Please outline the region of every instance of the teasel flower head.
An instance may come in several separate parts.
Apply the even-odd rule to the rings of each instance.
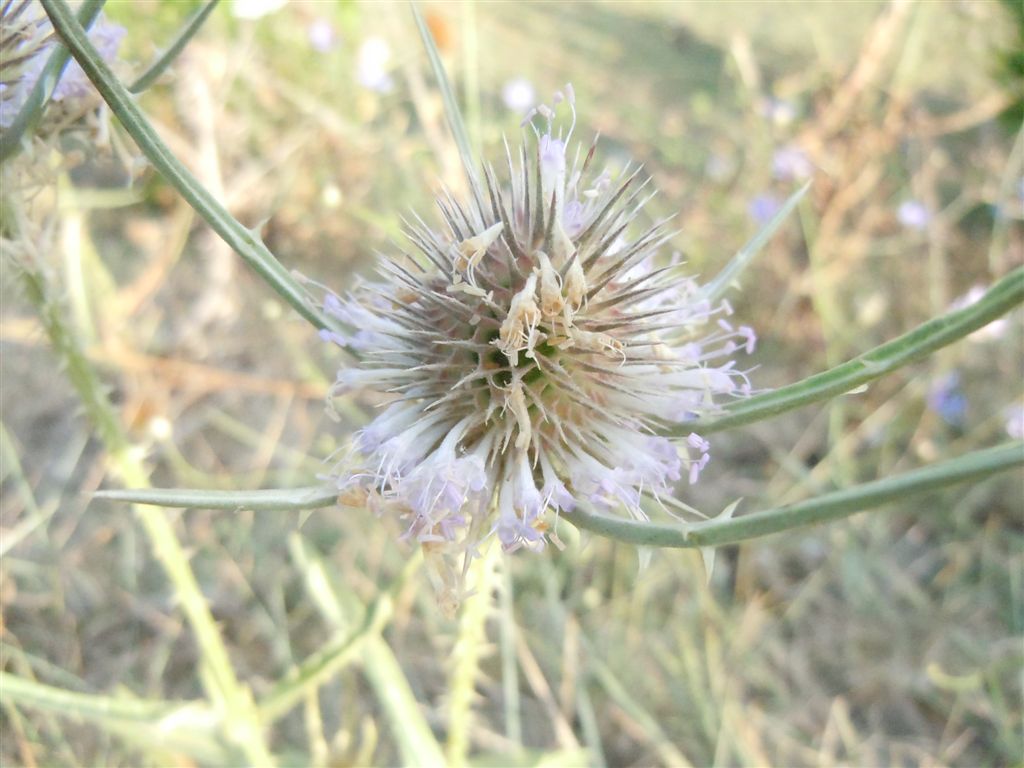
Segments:
[[[381,260],[378,279],[358,283],[344,298],[329,293],[323,308],[344,330],[323,331],[322,336],[351,352],[358,362],[339,371],[333,394],[363,389],[384,393],[386,402],[368,425],[358,432],[333,476],[342,502],[401,517],[407,536],[433,548],[472,554],[478,544],[494,535],[506,550],[543,548],[558,513],[582,505],[643,520],[642,500],[655,504],[670,497],[681,478],[695,483],[710,457],[710,444],[695,433],[680,441],[658,435],[660,429],[717,409],[723,401],[750,393],[748,379],[732,360],[735,352],[753,350],[754,332],[731,324],[728,303],[711,304],[676,256],[663,254],[672,235],[665,220],[634,233],[650,192],[639,168],[624,170],[618,178],[593,171],[594,151],[571,146],[576,111],[571,85],[554,99],[572,114],[569,129],[556,130],[555,110],[542,105],[527,117],[547,124],[514,155],[506,143],[505,172],[500,176],[488,166],[465,204],[446,192],[438,202],[445,228],[438,232],[418,218],[406,228],[411,250]]]
[[[38,0],[0,0],[0,127],[6,128],[10,126],[42,73],[56,39],[51,26]],[[103,102],[76,61],[70,61],[54,89],[40,131],[44,133],[62,128],[96,108]],[[114,60],[126,31],[122,26],[106,21],[101,14],[89,30],[89,38],[107,62]]]

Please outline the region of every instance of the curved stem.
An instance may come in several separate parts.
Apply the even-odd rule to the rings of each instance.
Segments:
[[[1019,267],[993,285],[981,300],[967,307],[927,321],[915,329],[847,362],[798,382],[727,406],[724,414],[673,425],[662,433],[668,436],[684,437],[693,432],[704,435],[766,419],[797,408],[841,395],[919,359],[970,334],[1003,315],[1024,301],[1024,267]]]
[[[587,511],[562,512],[561,516],[577,527],[610,538],[636,545],[676,548],[694,548],[726,545],[807,525],[835,520],[917,494],[968,481],[976,481],[996,473],[1024,465],[1024,442],[1016,441],[993,448],[976,451],[961,457],[930,465],[920,469],[826,494],[794,504],[727,520],[714,520],[688,526],[645,523],[606,516]]]
[[[257,233],[248,229],[238,222],[184,166],[164,143],[136,105],[132,96],[117,79],[88,39],[83,29],[75,20],[64,0],[40,0],[54,28],[125,129],[156,169],[248,264],[274,290],[303,317],[318,328],[328,328],[332,325],[318,308],[309,301],[306,293],[288,270],[279,262],[262,242]]]
[[[864,510],[953,484],[979,480],[999,472],[1024,465],[1024,441],[1014,441],[904,473],[826,494],[798,503],[726,520],[715,520],[689,525],[663,525],[616,518],[578,509],[572,512],[561,512],[559,516],[580,528],[634,545],[684,548],[715,546],[733,543],[806,525],[840,519]],[[331,487],[318,486],[290,490],[282,489],[238,492],[166,489],[130,489],[99,492],[97,498],[163,506],[229,510],[248,509],[267,511],[311,509],[332,506],[337,503],[337,490]]]
[[[136,94],[143,92],[150,87],[180,54],[192,37],[197,33],[220,0],[208,0],[186,23],[165,51],[157,56],[147,68],[128,88],[131,93]]]

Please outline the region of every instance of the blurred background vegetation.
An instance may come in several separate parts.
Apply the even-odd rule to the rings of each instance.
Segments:
[[[1020,669],[1024,659],[1024,536],[1021,474],[1016,472],[876,513],[721,550],[709,584],[696,552],[656,551],[642,570],[635,549],[596,538],[506,558],[492,578],[502,597],[484,609],[484,635],[444,616],[396,521],[335,510],[306,513],[169,513],[239,676],[257,695],[360,621],[365,607],[390,594],[390,622],[343,668],[307,684],[294,704],[264,717],[268,742],[284,764],[395,764],[408,759],[410,705],[442,740],[460,728],[477,764],[1013,765],[1024,759]],[[421,7],[460,96],[471,137],[488,159],[501,159],[501,136],[516,140],[523,111],[570,81],[576,90],[582,142],[600,132],[598,159],[613,169],[637,159],[660,188],[649,215],[675,214],[680,231],[673,244],[699,274],[710,278],[804,178],[814,181],[800,209],[744,276],[735,311],[761,338],[753,379],[759,388],[785,384],[847,359],[936,315],[1024,261],[1020,59],[1024,18],[1012,2],[863,2],[852,3],[424,3]],[[157,177],[114,150],[90,156],[59,178],[59,213],[39,253],[70,328],[105,383],[136,458],[143,458],[154,485],[233,489],[308,485],[373,404],[352,398],[339,425],[325,418],[324,398],[338,360]],[[287,266],[339,292],[401,238],[401,218],[414,210],[432,222],[434,193],[461,184],[458,159],[412,18],[404,4],[293,1],[260,16],[250,2],[224,3],[142,105],[174,151]],[[183,598],[158,565],[128,506],[89,498],[118,479],[16,279],[2,285],[2,658],[4,670],[70,691],[174,702],[200,698],[210,662],[179,610]],[[1024,353],[1019,313],[855,395],[716,437],[713,463],[683,499],[712,514],[742,496],[742,511],[787,502],[993,444],[1020,430]],[[225,764],[220,752],[188,747],[210,724],[178,716],[134,727],[93,716],[68,717],[6,702],[0,731],[3,765]],[[128,29],[117,68],[126,80],[139,71],[197,4],[110,1],[105,14]],[[388,699],[399,688],[419,703]]]

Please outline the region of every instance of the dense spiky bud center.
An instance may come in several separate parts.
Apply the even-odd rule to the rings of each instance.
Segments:
[[[545,514],[585,503],[642,517],[641,499],[660,500],[686,470],[692,483],[708,458],[708,444],[695,434],[680,444],[656,435],[657,426],[686,420],[715,407],[714,396],[749,392],[746,380],[727,360],[740,344],[752,349],[753,333],[727,323],[728,304],[712,307],[674,258],[655,261],[670,235],[662,221],[631,238],[631,231],[647,194],[638,170],[624,172],[614,185],[607,173],[589,177],[594,148],[567,164],[566,139],[553,133],[551,111],[544,109],[549,128],[515,160],[507,150],[507,177],[501,182],[489,166],[466,206],[447,195],[439,203],[447,230],[441,235],[419,220],[407,228],[416,252],[385,260],[380,267],[382,280],[358,285],[345,301],[329,295],[324,309],[351,330],[325,332],[325,337],[359,354],[361,365],[339,371],[337,391],[367,386],[393,398],[358,436],[337,477],[342,498],[396,511],[409,519],[408,533],[422,541],[460,542],[470,547],[494,531],[507,549],[543,544]]]

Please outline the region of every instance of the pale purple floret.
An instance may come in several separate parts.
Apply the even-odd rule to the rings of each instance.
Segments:
[[[783,181],[790,181],[807,179],[813,173],[813,165],[804,150],[795,145],[788,145],[778,149],[774,154],[772,164],[773,176],[777,179]]]
[[[751,199],[747,207],[748,214],[755,223],[762,225],[766,224],[782,209],[782,202],[777,196],[770,193],[763,193],[757,195]]]
[[[927,400],[928,407],[948,424],[957,427],[962,427],[966,419],[968,401],[961,385],[961,378],[959,372],[951,371],[933,382],[929,389]]]

